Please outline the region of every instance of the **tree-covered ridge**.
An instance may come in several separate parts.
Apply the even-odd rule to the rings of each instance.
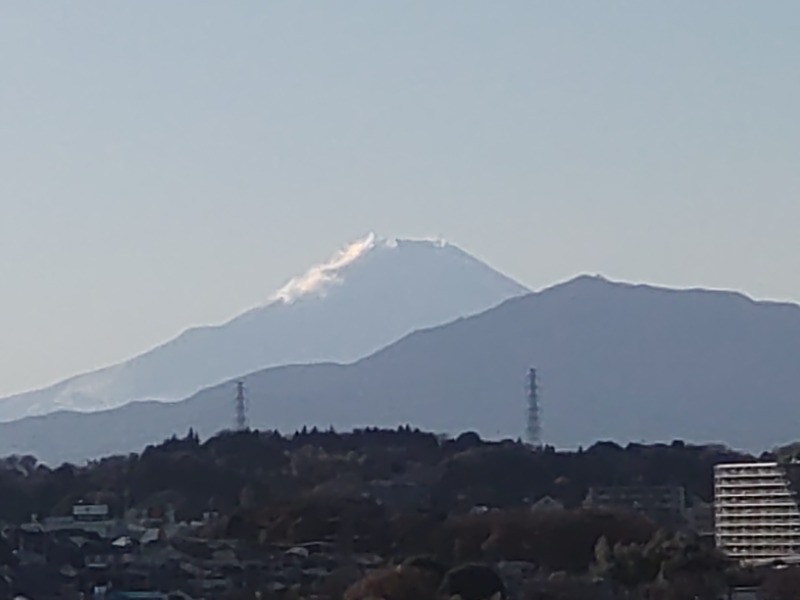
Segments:
[[[682,443],[620,446],[607,441],[573,452],[533,449],[517,441],[487,442],[470,432],[453,439],[404,427],[394,430],[366,429],[345,433],[312,429],[285,436],[272,432],[224,433],[202,442],[192,430],[183,438],[174,437],[139,454],[110,457],[81,466],[66,464],[53,468],[40,464],[32,457],[9,456],[0,463],[0,520],[21,521],[35,515],[64,515],[76,501],[103,500],[119,514],[127,508],[169,503],[178,511],[179,518],[192,519],[209,510],[228,512],[244,507],[302,503],[317,494],[325,496],[357,496],[372,482],[397,482],[429,488],[431,509],[446,513],[481,505],[508,508],[528,505],[548,495],[570,508],[580,505],[592,485],[671,484],[684,486],[688,498],[711,499],[713,464],[749,458],[720,446],[691,446]]]

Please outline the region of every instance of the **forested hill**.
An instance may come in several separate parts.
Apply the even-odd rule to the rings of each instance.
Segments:
[[[54,469],[36,463],[34,457],[7,457],[0,467],[0,520],[20,521],[33,514],[50,515],[67,513],[75,501],[106,501],[114,510],[169,502],[183,519],[195,517],[212,507],[226,513],[238,509],[246,495],[250,506],[291,505],[305,501],[313,493],[333,498],[358,497],[374,482],[393,482],[430,489],[434,507],[445,514],[470,505],[509,507],[525,506],[547,495],[569,507],[581,504],[589,486],[615,484],[677,484],[685,487],[689,498],[711,499],[713,464],[747,457],[718,446],[693,446],[677,442],[667,445],[630,445],[623,447],[605,441],[575,452],[557,452],[550,448],[538,451],[515,441],[487,442],[470,432],[451,439],[403,427],[396,430],[369,429],[343,434],[311,430],[287,437],[274,432],[223,433],[203,442],[193,433],[149,447],[141,454],[105,458],[80,468],[66,464]]]

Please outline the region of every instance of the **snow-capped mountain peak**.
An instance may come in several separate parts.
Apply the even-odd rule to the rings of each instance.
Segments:
[[[342,248],[327,260],[311,267],[303,275],[293,278],[270,297],[270,302],[279,301],[285,304],[290,304],[304,297],[324,297],[332,287],[341,284],[348,269],[373,252],[378,251],[397,250],[401,244],[416,243],[425,243],[435,248],[443,248],[449,245],[447,241],[441,238],[426,238],[401,240],[396,238],[381,238],[372,232],[354,241]]]

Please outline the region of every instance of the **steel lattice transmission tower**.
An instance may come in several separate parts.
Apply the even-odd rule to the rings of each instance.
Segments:
[[[527,390],[527,409],[526,440],[530,444],[537,447],[541,447],[541,418],[539,400],[539,387],[537,377],[537,372],[535,368],[531,368],[528,373]]]
[[[244,431],[248,429],[247,408],[247,401],[245,393],[244,381],[237,381],[237,393],[235,401],[235,423],[237,431]]]

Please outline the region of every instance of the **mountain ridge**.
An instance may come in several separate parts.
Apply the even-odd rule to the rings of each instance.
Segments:
[[[252,426],[291,432],[305,425],[341,429],[408,424],[447,434],[473,430],[490,439],[523,436],[525,413],[525,373],[534,365],[541,375],[544,441],[562,447],[575,447],[606,439],[622,442],[659,441],[722,442],[737,448],[762,450],[793,439],[800,414],[792,389],[800,389],[796,357],[800,355],[800,305],[754,300],[740,293],[703,290],[673,290],[647,285],[630,285],[579,277],[546,289],[506,301],[482,313],[412,333],[355,363],[279,366],[243,376],[248,389]],[[192,428],[206,436],[233,425],[234,384],[230,381],[204,389],[184,401],[165,405],[142,403],[84,416],[66,413],[0,425],[0,452],[35,452],[50,461],[96,457],[108,453],[141,450],[144,445]]]

